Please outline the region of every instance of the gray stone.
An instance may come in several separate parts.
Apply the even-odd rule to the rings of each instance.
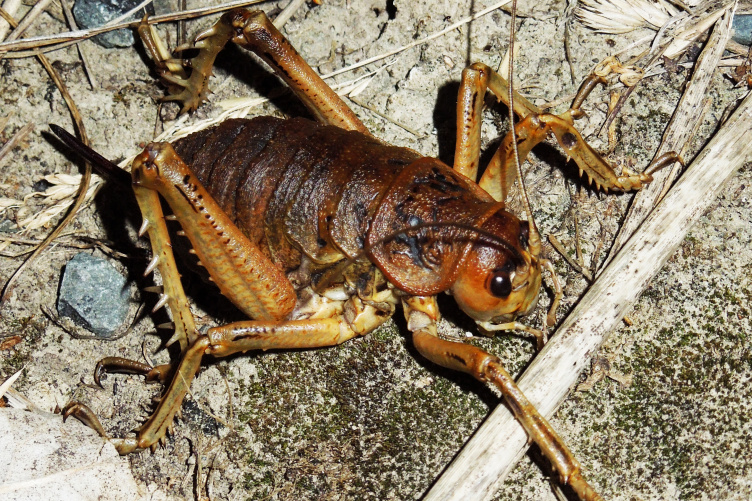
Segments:
[[[77,324],[104,338],[109,338],[125,320],[128,310],[129,297],[128,290],[125,286],[125,278],[116,271],[106,260],[83,253],[79,253],[67,263],[61,284],[57,308],[60,315],[71,319]]]
[[[733,32],[732,37],[734,41],[743,45],[748,45],[752,44],[752,14],[743,14],[735,16],[732,22],[732,28]]]
[[[94,28],[103,25],[127,12],[139,4],[139,0],[77,0],[74,5],[73,10],[74,17],[79,25],[84,28]],[[99,44],[107,48],[122,47],[130,47],[136,42],[132,30],[122,29],[98,35],[92,39]],[[133,17],[138,20],[138,15]]]

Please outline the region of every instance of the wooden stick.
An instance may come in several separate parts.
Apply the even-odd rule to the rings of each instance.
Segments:
[[[550,416],[565,398],[589,360],[647,285],[682,241],[689,229],[714,202],[725,181],[743,164],[752,160],[752,94],[750,92],[716,135],[701,152],[676,184],[630,239],[581,300],[553,337],[518,381],[520,388],[544,416]],[[497,487],[527,449],[527,436],[506,407],[500,405],[493,412],[427,494],[425,500],[487,499],[493,496]]]
[[[715,72],[727,42],[730,37],[731,16],[727,11],[725,20],[717,23],[707,44],[697,61],[693,75],[664,134],[662,142],[654,158],[671,151],[680,152],[694,129],[695,122],[701,118],[697,112],[701,107],[703,99],[707,96],[707,90],[712,76]],[[654,174],[654,181],[636,195],[609,254],[609,261],[616,254],[656,204],[662,195],[679,175],[678,163],[674,169],[664,169]]]

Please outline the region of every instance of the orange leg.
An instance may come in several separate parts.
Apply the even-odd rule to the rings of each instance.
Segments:
[[[438,309],[435,297],[419,297],[413,296],[402,300],[409,328],[413,334],[413,343],[419,353],[431,361],[441,366],[470,374],[481,382],[491,382],[500,390],[508,407],[526,431],[531,441],[536,443],[558,473],[560,482],[571,487],[582,500],[601,500],[600,496],[592,489],[582,477],[579,464],[567,447],[546,420],[528,400],[505,369],[499,359],[474,346],[462,343],[443,340],[437,336],[436,325],[438,318]]]
[[[174,417],[178,412],[205,355],[224,357],[235,353],[253,350],[313,348],[337,345],[357,335],[343,319],[325,318],[287,321],[250,321],[240,322],[210,329],[206,336],[201,336],[188,348],[180,362],[168,388],[151,417],[138,431],[136,437],[110,439],[120,454],[126,454],[152,447],[165,438],[167,432],[171,430]],[[106,433],[93,412],[83,404],[74,402],[64,408],[64,417],[74,416],[106,437]],[[154,372],[147,366],[143,366],[141,373]]]
[[[454,169],[475,182],[477,178],[480,144],[481,115],[486,91],[490,89],[497,99],[508,105],[508,85],[505,79],[486,65],[481,63],[475,63],[463,70],[457,104],[457,135],[455,151]],[[521,118],[534,113],[540,113],[539,109],[515,91],[514,96],[514,110]]]
[[[184,102],[182,112],[194,109],[205,99],[208,92],[208,81],[216,56],[228,42],[232,41],[261,57],[288,85],[319,121],[346,129],[369,134],[368,130],[344,102],[318,75],[302,58],[262,11],[248,11],[244,9],[235,9],[224,14],[214,26],[198,35],[192,48],[199,49],[199,54],[191,60],[192,71],[189,78],[168,69],[169,61],[164,61],[154,37],[144,28],[142,35],[145,45],[157,63],[158,71],[171,89],[171,94],[164,99]]]
[[[519,157],[522,163],[535,145],[553,135],[567,155],[575,161],[579,168],[598,189],[621,191],[637,190],[652,180],[651,171],[678,160],[677,154],[670,154],[655,161],[647,168],[645,173],[636,173],[624,168],[621,176],[617,175],[612,168],[582,137],[573,125],[573,120],[582,116],[581,106],[587,96],[597,84],[606,81],[601,75],[591,75],[582,85],[569,110],[560,115],[544,113],[519,94],[514,93],[514,111],[522,119],[515,127]],[[485,94],[488,89],[501,101],[509,106],[508,85],[505,79],[485,65],[476,63],[463,71],[457,106],[457,138],[454,169],[473,180],[477,177],[480,142],[481,113]],[[497,200],[504,201],[517,174],[511,134],[507,134],[486,169],[478,184]]]

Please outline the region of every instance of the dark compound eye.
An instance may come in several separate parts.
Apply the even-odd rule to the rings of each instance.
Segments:
[[[505,270],[498,270],[493,272],[490,277],[488,288],[492,295],[499,298],[505,298],[509,296],[512,290],[512,284],[509,272]]]

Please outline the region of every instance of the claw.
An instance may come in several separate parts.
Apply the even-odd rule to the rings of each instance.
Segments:
[[[174,85],[176,85],[184,88],[189,86],[189,80],[166,73],[161,76],[164,81]]]
[[[199,42],[204,39],[208,38],[214,35],[218,32],[214,26],[212,26],[212,27],[200,33],[195,37],[194,42],[195,43]],[[189,44],[185,44],[183,45],[187,45]]]
[[[94,430],[103,438],[109,438],[103,428],[99,420],[91,409],[87,406],[79,402],[74,401],[66,405],[63,409],[63,421],[65,422],[68,417],[72,416],[77,419],[85,425]]]
[[[100,380],[102,375],[108,371],[130,374],[146,375],[151,372],[153,368],[149,365],[136,361],[120,357],[107,357],[100,360],[97,364],[94,373],[94,380],[96,384],[102,387]]]
[[[113,444],[120,455],[126,455],[133,452],[138,451],[143,449],[139,446],[136,438],[122,438],[120,439],[110,439],[111,443]]]

